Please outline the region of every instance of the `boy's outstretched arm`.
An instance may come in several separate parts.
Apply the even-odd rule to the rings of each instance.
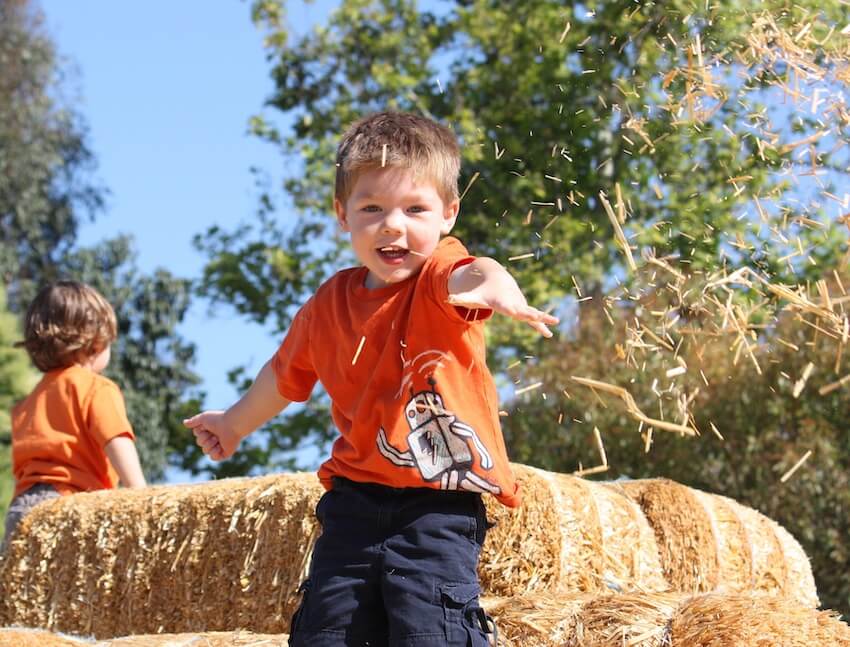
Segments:
[[[270,361],[263,366],[253,384],[241,398],[225,411],[206,411],[183,421],[184,425],[193,431],[197,443],[206,455],[217,461],[223,460],[232,456],[242,439],[287,407],[290,402],[279,394],[275,375]]]
[[[556,325],[560,320],[529,305],[516,282],[503,266],[493,259],[486,257],[481,257],[453,271],[449,279],[449,304],[470,308],[487,308],[521,321],[525,321],[546,338],[553,335],[546,325]]]
[[[120,482],[125,487],[134,488],[145,487],[146,483],[134,441],[128,435],[119,435],[112,439],[104,445],[104,450],[111,464],[118,474]]]

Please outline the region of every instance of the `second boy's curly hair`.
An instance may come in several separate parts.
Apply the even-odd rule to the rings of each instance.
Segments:
[[[432,180],[444,201],[450,202],[458,198],[458,177],[460,169],[460,149],[455,134],[448,128],[428,118],[405,112],[380,112],[365,117],[355,122],[343,133],[337,150],[336,169],[335,198],[343,202],[348,198],[360,173],[385,166],[410,169]]]
[[[37,368],[44,372],[69,366],[86,360],[104,350],[117,337],[117,322],[113,308],[97,290],[83,283],[70,280],[61,280],[43,287],[28,308],[25,320],[24,340],[20,345],[24,347]]]

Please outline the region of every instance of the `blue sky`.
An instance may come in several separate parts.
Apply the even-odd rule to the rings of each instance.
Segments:
[[[238,0],[117,2],[102,0],[40,0],[48,29],[69,72],[63,91],[88,124],[90,145],[98,161],[97,180],[110,191],[106,209],[95,223],[82,227],[80,242],[85,245],[122,233],[135,237],[139,268],[147,273],[160,266],[181,277],[199,278],[204,259],[191,245],[191,238],[215,223],[228,230],[253,217],[257,201],[250,169],[254,165],[280,179],[284,159],[270,146],[247,134],[248,117],[261,111],[273,88],[260,34],[250,19],[250,3]],[[201,376],[209,408],[224,408],[237,396],[226,380],[226,371],[243,363],[255,374],[274,350],[279,339],[222,306],[210,312],[208,303],[197,301],[180,331],[197,346],[196,372]],[[287,3],[290,29],[301,34],[326,16],[334,0],[321,0],[305,8],[300,2]],[[186,480],[187,474],[169,473],[168,480]]]
[[[249,169],[253,164],[279,177],[283,159],[268,145],[247,134],[248,117],[260,111],[273,89],[259,31],[250,20],[250,3],[234,0],[211,2],[157,0],[139,3],[92,0],[41,0],[49,32],[72,71],[65,90],[90,127],[90,144],[99,163],[97,177],[110,191],[106,210],[94,224],[84,226],[80,240],[84,245],[122,232],[135,236],[139,267],[146,272],[161,266],[182,277],[199,277],[204,258],[192,248],[191,237],[215,223],[227,229],[252,216],[257,202]],[[225,371],[245,361],[256,371],[273,351],[277,339],[223,307],[210,314],[206,303],[196,303],[181,332],[198,346],[197,367],[211,406],[226,406],[235,395],[226,381]],[[293,2],[288,19],[300,33],[326,11],[327,2],[306,10]]]

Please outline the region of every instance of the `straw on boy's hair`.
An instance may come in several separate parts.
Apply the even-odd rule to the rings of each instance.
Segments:
[[[61,280],[43,287],[29,307],[25,319],[24,341],[16,345],[24,347],[37,368],[44,372],[73,365],[99,353],[107,347],[117,336],[117,322],[113,308],[98,291],[87,285],[73,280]]]
[[[430,119],[409,113],[393,112],[381,112],[364,117],[351,125],[343,134],[337,151],[335,197],[343,202],[348,199],[359,175],[365,171],[386,167],[410,169],[434,182],[441,198],[448,203],[458,198],[457,184],[460,167],[460,149],[455,134],[448,128]]]

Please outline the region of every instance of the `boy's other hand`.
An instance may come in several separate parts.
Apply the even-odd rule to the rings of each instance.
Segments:
[[[192,430],[197,444],[208,457],[215,461],[225,460],[234,454],[240,442],[241,438],[233,428],[225,421],[225,411],[207,411],[183,420],[183,424]]]

